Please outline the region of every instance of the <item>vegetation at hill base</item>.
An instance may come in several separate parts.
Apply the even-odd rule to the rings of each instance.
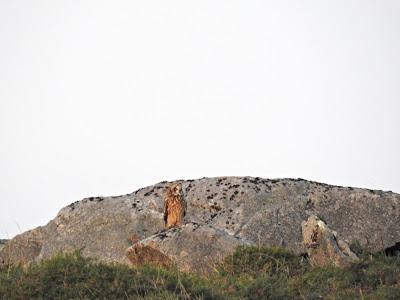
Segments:
[[[0,299],[400,299],[400,256],[372,255],[365,253],[355,244],[353,248],[361,258],[359,262],[344,269],[311,267],[306,257],[300,257],[284,249],[265,247],[238,247],[235,252],[215,268],[215,272],[208,276],[183,273],[174,268],[166,270],[149,266],[131,267],[124,265],[106,263],[82,256],[80,252],[58,255],[53,258],[25,268],[17,266],[3,267],[0,271]]]

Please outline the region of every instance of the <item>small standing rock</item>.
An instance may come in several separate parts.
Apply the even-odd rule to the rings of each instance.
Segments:
[[[0,239],[0,251],[3,247],[4,248],[5,243],[9,240],[4,239]]]
[[[314,215],[309,217],[307,221],[302,221],[302,229],[303,241],[309,255],[311,264],[314,266],[324,266],[333,265],[339,267],[344,267],[359,260],[357,256],[350,249],[347,243],[337,238],[337,234],[328,227],[326,223],[319,219],[317,216]]]

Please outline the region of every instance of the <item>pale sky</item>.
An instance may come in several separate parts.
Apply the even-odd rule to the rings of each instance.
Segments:
[[[21,232],[47,223],[63,207],[84,197],[126,194],[139,188],[165,180],[188,179],[209,176],[258,176],[266,178],[298,177],[332,184],[400,191],[400,1],[367,0],[263,1],[188,1],[62,1],[0,0],[0,238],[10,238]]]

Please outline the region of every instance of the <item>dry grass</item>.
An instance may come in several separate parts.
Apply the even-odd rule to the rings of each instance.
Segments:
[[[147,266],[142,266],[134,268],[123,265],[102,263],[92,259],[83,257],[79,252],[60,255],[36,265],[32,265],[24,269],[17,266],[10,266],[0,270],[0,299],[400,299],[400,257],[391,257],[383,255],[364,255],[361,261],[343,270],[331,267],[319,268],[311,268],[305,258],[299,257],[283,249],[262,247],[238,247],[234,254],[226,258],[216,269],[215,273],[207,277],[179,272],[176,268],[170,266],[168,270]]]

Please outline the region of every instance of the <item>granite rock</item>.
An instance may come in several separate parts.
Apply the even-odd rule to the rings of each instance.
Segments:
[[[225,257],[231,254],[236,247],[240,245],[249,245],[253,243],[246,242],[223,231],[209,225],[203,225],[193,222],[189,222],[182,226],[177,228],[168,229],[167,231],[162,231],[150,237],[136,243],[127,250],[127,256],[132,264],[136,265],[147,264],[151,264],[157,266],[168,266],[175,263],[179,269],[183,271],[195,271],[199,273],[206,274],[215,269],[218,263]]]
[[[315,215],[309,217],[307,221],[302,221],[302,227],[303,241],[307,251],[311,265],[321,267],[328,266],[345,267],[355,262],[360,261],[356,254],[352,252],[349,246],[346,242],[339,239],[336,232],[331,230],[326,223],[321,220]]]
[[[302,236],[301,224],[311,216],[316,215],[326,222],[347,244],[356,241],[368,251],[377,252],[393,246],[400,241],[400,195],[390,192],[335,186],[299,179],[266,179],[250,177],[218,177],[193,180],[178,180],[182,185],[185,198],[187,202],[186,225],[180,229],[166,233],[169,237],[164,241],[159,239],[160,232],[164,229],[163,212],[163,196],[171,182],[162,182],[125,195],[112,197],[91,197],[71,204],[60,211],[57,216],[46,225],[21,234],[10,240],[0,252],[0,256],[5,262],[25,264],[47,258],[59,252],[81,249],[83,254],[107,261],[130,263],[125,251],[132,246],[150,245],[186,270],[191,270],[200,265],[191,259],[196,260],[202,257],[206,260],[229,254],[237,244],[254,244],[284,247],[300,254],[307,252]],[[205,247],[214,239],[222,244],[217,247]],[[214,261],[202,262],[201,266],[212,265]],[[139,248],[136,260],[137,264],[141,261]],[[192,249],[185,240],[195,243]],[[191,255],[184,259],[185,251]],[[182,249],[177,245],[186,245]]]

